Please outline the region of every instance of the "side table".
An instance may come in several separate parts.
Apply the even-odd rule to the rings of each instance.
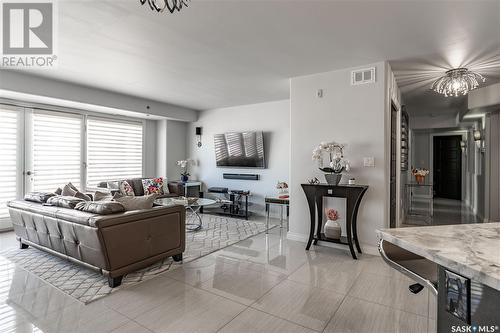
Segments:
[[[287,230],[288,230],[289,202],[289,198],[267,197],[265,197],[266,215],[266,233],[267,235],[269,229],[270,211],[270,206],[272,205],[276,205],[280,207],[280,228],[284,227],[283,226],[283,220],[284,222],[283,214],[285,209],[283,208],[286,208],[286,212]]]

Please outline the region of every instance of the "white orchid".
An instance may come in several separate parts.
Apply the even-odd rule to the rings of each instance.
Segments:
[[[187,175],[189,176],[188,170],[188,166],[196,164],[194,163],[196,162],[192,159],[187,159],[185,160],[181,160],[177,161],[177,165],[181,167],[182,170],[181,175]]]
[[[319,146],[314,149],[312,153],[312,159],[317,160],[321,170],[325,172],[334,173],[339,173],[350,170],[350,163],[348,160],[344,159],[343,152],[345,145],[334,142],[321,142]],[[329,158],[329,167],[323,167],[323,156],[324,152]]]

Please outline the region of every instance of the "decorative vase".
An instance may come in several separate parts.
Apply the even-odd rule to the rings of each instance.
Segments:
[[[415,179],[418,185],[419,183],[420,185],[424,183],[425,181],[425,176],[421,175],[415,175]]]
[[[187,182],[189,178],[187,175],[181,175],[181,181],[183,182]]]
[[[340,239],[341,235],[341,227],[339,221],[327,220],[324,226],[324,233],[327,238],[334,239]]]
[[[333,185],[337,185],[340,183],[342,176],[342,174],[338,173],[326,173],[325,176],[325,178],[328,184]]]

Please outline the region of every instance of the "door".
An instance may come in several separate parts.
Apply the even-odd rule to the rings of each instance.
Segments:
[[[462,153],[460,145],[462,137],[458,135],[453,136],[435,136],[433,143],[433,180],[435,195],[436,197],[461,200],[462,196],[461,190],[462,188]]]
[[[81,189],[82,161],[82,133],[83,119],[81,115],[40,110],[26,110],[26,165],[25,170],[26,192],[53,192],[58,188],[69,182]]]
[[[0,104],[0,198],[0,231],[11,228],[12,227],[6,202],[19,198],[23,196],[23,171],[22,167],[23,163],[23,109]]]
[[[397,135],[398,131],[397,122],[397,110],[392,105],[391,110],[391,150],[390,155],[391,155],[390,178],[390,227],[395,229],[396,225],[397,194],[397,182],[396,178],[397,170]]]

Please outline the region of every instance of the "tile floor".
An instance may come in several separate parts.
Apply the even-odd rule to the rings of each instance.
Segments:
[[[409,333],[435,332],[435,298],[425,290],[416,296],[408,292],[410,280],[383,263],[378,256],[363,255],[355,262],[346,251],[318,246],[307,252],[303,243],[287,240],[281,228],[275,228],[267,235],[261,234],[184,265],[177,269],[87,305],[82,304],[8,261],[0,259],[0,332],[132,332],[356,332],[385,333],[396,332]],[[0,234],[0,251],[16,245],[13,233]]]
[[[433,217],[409,216],[403,226],[415,226],[459,224],[482,223],[478,216],[474,214],[472,210],[462,201],[458,200],[439,198],[434,198],[433,203]],[[429,204],[425,201],[415,201],[413,205],[415,213],[426,215],[429,214]]]

